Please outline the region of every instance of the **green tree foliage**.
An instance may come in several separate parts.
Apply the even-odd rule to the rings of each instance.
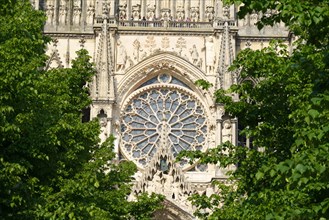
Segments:
[[[196,152],[186,152],[182,155],[198,158],[205,163],[219,163],[223,168],[233,164],[237,168],[230,173],[231,185],[217,184],[222,194],[208,197],[195,195],[191,198],[194,204],[199,208],[197,215],[204,218],[213,219],[329,219],[329,77],[329,4],[328,0],[320,1],[269,0],[263,1],[242,0],[243,5],[239,15],[243,16],[254,11],[260,11],[264,13],[269,9],[277,10],[272,16],[264,18],[257,24],[261,27],[283,21],[293,34],[297,36],[293,52],[289,51],[284,43],[272,42],[269,47],[254,51],[247,49],[240,53],[232,66],[230,70],[240,70],[242,78],[256,78],[261,79],[257,85],[253,85],[247,82],[232,86],[229,91],[217,91],[215,95],[218,103],[225,104],[226,111],[233,116],[238,117],[239,123],[245,126],[242,134],[253,138],[253,147],[234,146],[226,143],[206,153]],[[236,102],[224,94],[233,92],[239,95],[240,99]],[[204,88],[209,87],[209,83],[198,81]]]
[[[46,59],[45,52],[46,44],[50,41],[42,33],[42,28],[46,18],[42,12],[33,10],[28,0],[0,0],[0,179],[0,219],[149,219],[154,210],[158,208],[162,198],[156,195],[143,195],[135,202],[128,202],[126,199],[130,192],[132,176],[136,171],[136,166],[130,162],[113,163],[116,154],[112,153],[114,137],[110,138],[99,147],[99,139],[100,127],[97,120],[85,123],[82,122],[82,110],[91,104],[85,83],[90,82],[95,71],[86,50],[79,51],[76,59],[72,61],[72,69],[63,69],[43,70]]]

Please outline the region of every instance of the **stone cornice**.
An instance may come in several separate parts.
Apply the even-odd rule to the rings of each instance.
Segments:
[[[79,39],[83,38],[86,39],[93,39],[95,38],[95,34],[92,32],[88,33],[84,32],[83,33],[65,32],[44,32],[45,35],[54,38],[62,38]]]

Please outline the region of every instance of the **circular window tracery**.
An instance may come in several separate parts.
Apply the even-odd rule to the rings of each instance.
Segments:
[[[134,93],[128,103],[124,108],[122,116],[121,131],[121,148],[126,157],[136,162],[140,167],[144,167],[151,159],[155,154],[159,148],[161,136],[166,137],[169,143],[170,150],[175,157],[181,150],[202,150],[205,146],[207,130],[206,112],[200,102],[194,97],[192,93],[185,89],[174,86],[168,86],[159,88],[159,85],[150,85]],[[160,82],[166,83],[171,80],[171,76],[163,74],[158,77]],[[180,163],[182,167],[186,167],[187,161]]]

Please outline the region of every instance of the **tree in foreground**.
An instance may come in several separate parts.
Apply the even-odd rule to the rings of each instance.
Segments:
[[[195,195],[190,198],[199,209],[196,214],[201,217],[209,219],[303,219],[329,219],[329,62],[329,1],[310,1],[276,0],[256,1],[242,0],[243,5],[238,15],[242,17],[249,13],[256,11],[264,13],[268,10],[274,11],[270,17],[263,17],[258,24],[259,28],[279,22],[284,22],[289,29],[297,38],[293,52],[290,53],[286,46],[279,42],[272,42],[270,46],[261,50],[254,51],[247,49],[241,52],[231,67],[232,71],[239,70],[242,78],[256,78],[261,79],[257,85],[253,85],[247,82],[232,86],[229,91],[218,90],[215,94],[217,102],[225,105],[226,110],[229,114],[238,118],[240,124],[245,127],[242,133],[248,137],[252,137],[254,147],[234,146],[226,143],[206,153],[194,152],[186,152],[182,155],[200,159],[204,163],[219,163],[222,168],[231,165],[237,166],[230,174],[231,185],[217,184],[220,190],[220,195],[204,196]],[[227,94],[233,93],[239,94],[239,101],[233,101]],[[204,87],[210,87],[209,83],[202,81],[198,81]]]
[[[136,171],[136,166],[130,162],[114,163],[113,143],[114,137],[110,138],[99,147],[99,139],[100,128],[98,120],[82,123],[82,111],[92,103],[84,86],[86,82],[90,82],[95,71],[86,50],[79,51],[76,59],[72,61],[72,68],[64,69],[44,70],[46,58],[45,53],[46,44],[50,41],[41,33],[45,18],[42,12],[33,10],[28,0],[21,1],[7,0],[0,0],[0,156],[0,219],[148,219],[159,206],[162,198],[156,195],[143,195],[134,202],[126,201],[131,189],[131,177]]]

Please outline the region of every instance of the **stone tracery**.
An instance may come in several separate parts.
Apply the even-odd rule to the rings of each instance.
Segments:
[[[128,103],[124,108],[122,119],[121,133],[122,149],[124,154],[130,159],[136,162],[140,167],[144,167],[152,158],[156,154],[158,150],[161,137],[160,133],[167,128],[170,145],[170,150],[173,155],[177,154],[182,150],[201,150],[204,148],[207,134],[207,124],[204,107],[196,98],[185,84],[179,80],[166,74],[161,74],[157,77],[150,80],[141,88],[133,94]],[[186,162],[182,162],[181,166],[186,168]]]

